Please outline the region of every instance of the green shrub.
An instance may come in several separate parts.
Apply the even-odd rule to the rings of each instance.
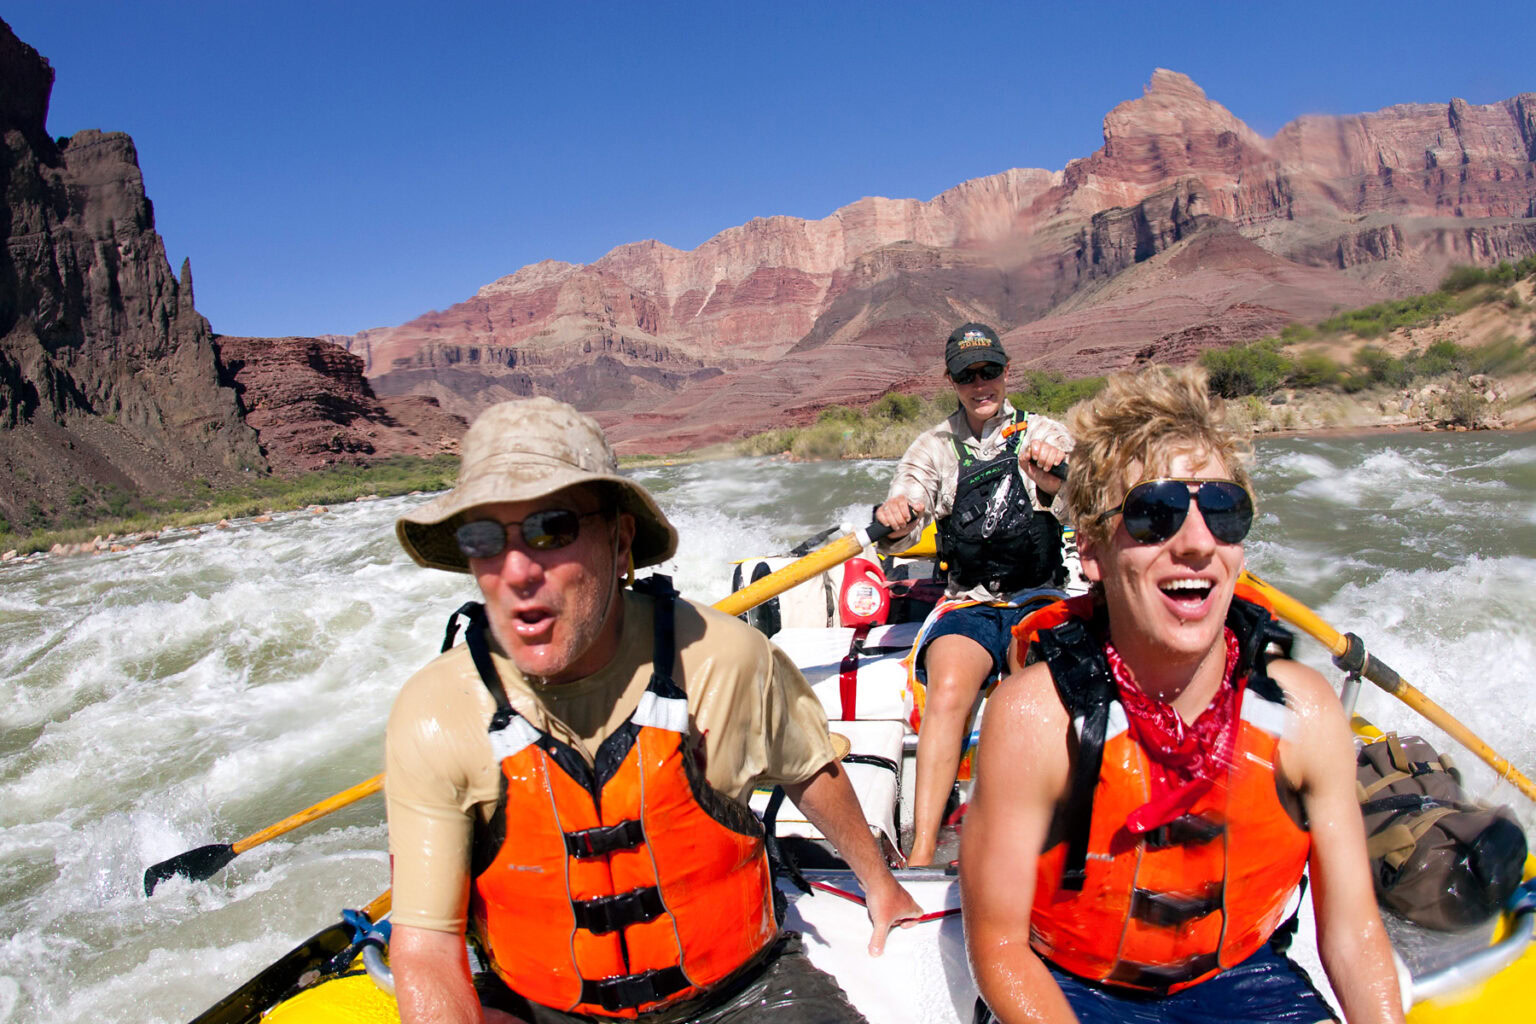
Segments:
[[[1022,389],[1008,394],[1009,401],[1021,412],[1033,412],[1056,415],[1063,413],[1082,400],[1093,397],[1104,387],[1105,377],[1094,377],[1067,379],[1061,373],[1037,371],[1026,371]]]
[[[735,447],[741,454],[755,456],[777,455],[790,450],[799,431],[793,427],[770,431],[743,439]]]
[[[826,459],[839,458],[849,451],[848,443],[853,432],[851,427],[834,420],[822,420],[814,425],[800,432],[794,440],[790,449],[797,457],[811,459]]]
[[[1465,373],[1504,374],[1531,369],[1536,363],[1536,337],[1523,345],[1510,336],[1502,336],[1466,352]]]
[[[1489,279],[1489,272],[1483,268],[1471,265],[1460,265],[1452,268],[1441,281],[1440,290],[1453,293],[1462,292],[1474,287],[1487,283]]]
[[[1296,359],[1287,380],[1288,384],[1297,387],[1338,387],[1343,377],[1343,368],[1333,359],[1324,353],[1316,352],[1309,352],[1303,354]]]
[[[1263,395],[1273,392],[1286,380],[1292,370],[1291,362],[1278,351],[1279,339],[1267,338],[1259,341],[1223,349],[1211,349],[1202,353],[1200,361],[1209,373],[1209,386],[1212,392],[1224,398],[1235,398],[1251,394]]]
[[[869,414],[876,418],[896,422],[910,422],[919,418],[925,403],[917,396],[892,392],[881,397],[869,410]]]
[[[831,405],[820,411],[817,423],[857,423],[862,417],[858,411],[849,407],[841,405]]]
[[[1463,383],[1450,389],[1440,402],[1440,410],[1442,418],[1452,424],[1472,428],[1481,424],[1488,410],[1488,402],[1472,388]]]
[[[1432,377],[1454,372],[1465,372],[1467,364],[1467,353],[1454,342],[1447,339],[1442,339],[1432,343],[1422,354],[1411,356],[1408,362],[1416,376]]]

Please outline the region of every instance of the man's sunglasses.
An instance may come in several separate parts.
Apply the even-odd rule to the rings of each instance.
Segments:
[[[1120,513],[1128,534],[1140,544],[1164,543],[1178,533],[1184,523],[1192,500],[1197,506],[1211,534],[1221,543],[1234,544],[1246,538],[1252,524],[1254,505],[1250,493],[1239,483],[1229,480],[1162,478],[1142,482],[1130,488],[1121,504],[1098,515],[1095,521],[1101,523]],[[1189,489],[1191,484],[1199,486],[1192,494]]]
[[[1006,366],[1002,364],[990,363],[978,367],[968,367],[957,373],[951,374],[952,381],[957,384],[966,385],[971,383],[978,378],[987,381],[995,380],[1005,372]]]
[[[581,518],[604,514],[597,510],[580,514],[565,509],[547,509],[532,514],[520,521],[505,523],[491,519],[474,520],[463,524],[454,532],[459,550],[468,558],[492,558],[502,553],[508,547],[508,529],[519,528],[524,545],[533,550],[550,551],[565,547],[573,543],[579,535]]]

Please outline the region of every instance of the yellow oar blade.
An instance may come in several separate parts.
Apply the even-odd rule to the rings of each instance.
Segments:
[[[1245,570],[1242,580],[1256,589],[1269,601],[1277,614],[1321,642],[1338,658],[1345,659],[1344,666],[1357,665],[1362,675],[1403,702],[1427,720],[1442,730],[1491,767],[1529,799],[1536,801],[1536,785],[1451,714],[1403,678],[1389,666],[1368,654],[1357,637],[1340,633],[1305,605]]]

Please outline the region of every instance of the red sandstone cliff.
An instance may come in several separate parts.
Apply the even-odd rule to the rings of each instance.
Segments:
[[[429,456],[457,453],[459,439],[467,428],[465,419],[442,411],[435,399],[422,396],[403,396],[380,401],[364,377],[362,359],[316,338],[244,338],[221,336],[215,338],[226,376],[242,399],[246,423],[257,432],[262,451],[277,473],[300,473],[339,464],[361,465],[391,455]]]
[[[776,216],[728,229],[689,253],[652,241],[621,246],[588,266],[541,262],[487,285],[469,300],[402,325],[335,340],[362,356],[379,394],[424,394],[466,417],[502,397],[550,393],[597,413],[624,448],[664,450],[728,437],[936,375],[940,340],[957,321],[974,318],[996,323],[1019,361],[1079,373],[1099,372],[1148,358],[1176,360],[1344,308],[1431,287],[1451,263],[1495,261],[1536,251],[1536,93],[1481,107],[1464,103],[1405,105],[1351,117],[1304,117],[1265,140],[1180,74],[1158,69],[1141,97],[1116,106],[1104,119],[1104,147],[1060,171],[1014,170],[964,183],[928,201],[865,198],[816,222]]]

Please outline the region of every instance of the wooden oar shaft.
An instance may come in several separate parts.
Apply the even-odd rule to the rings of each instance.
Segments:
[[[336,810],[380,791],[384,775],[379,774],[338,793],[312,806],[236,842],[230,845],[235,854],[239,854],[326,815]]]
[[[1363,658],[1362,675],[1409,706],[1427,720],[1441,729],[1491,767],[1529,799],[1536,801],[1536,785],[1450,713],[1403,678],[1387,664],[1361,651]],[[1270,601],[1276,613],[1318,640],[1338,658],[1351,652],[1350,637],[1340,633],[1305,605],[1250,573],[1244,572],[1243,580],[1257,589]]]

